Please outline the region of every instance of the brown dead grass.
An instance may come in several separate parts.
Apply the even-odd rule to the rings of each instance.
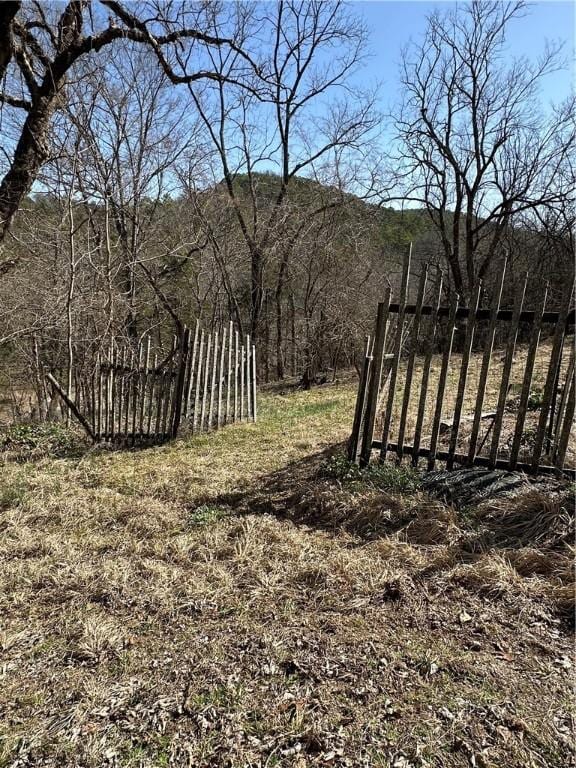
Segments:
[[[547,551],[533,545],[478,550],[470,541],[478,533],[453,510],[420,494],[403,497],[360,486],[349,488],[316,475],[324,450],[347,436],[353,402],[353,387],[329,387],[315,392],[263,398],[261,422],[137,453],[92,453],[80,458],[3,465],[0,480],[0,766],[218,766],[234,768],[274,766],[567,766],[574,757],[571,739],[571,640],[557,606],[570,602],[571,554],[556,541],[547,567]],[[487,525],[495,511],[486,509],[478,524]]]

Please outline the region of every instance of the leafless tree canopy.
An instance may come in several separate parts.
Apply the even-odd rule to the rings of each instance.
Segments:
[[[571,265],[574,242],[574,112],[570,100],[549,110],[536,109],[542,79],[562,65],[562,48],[550,47],[535,61],[511,61],[505,52],[507,29],[530,11],[521,2],[464,4],[431,15],[423,40],[406,48],[400,72],[402,101],[393,115],[393,141],[375,89],[358,87],[371,38],[355,6],[322,1],[245,3],[79,0],[49,4],[33,1],[0,3],[0,359],[16,391],[28,392],[32,381],[37,412],[51,408],[42,373],[47,367],[60,374],[71,392],[98,352],[112,337],[133,342],[151,331],[159,346],[196,319],[218,328],[230,319],[257,342],[259,375],[267,380],[293,375],[305,383],[356,362],[386,280],[396,281],[401,256],[412,240],[415,264],[422,258],[447,264],[452,282],[464,297],[477,277],[489,277],[497,256],[507,251],[517,268],[561,276]]]

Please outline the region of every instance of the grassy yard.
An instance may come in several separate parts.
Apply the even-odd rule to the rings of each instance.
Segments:
[[[573,763],[572,640],[567,619],[573,600],[572,552],[562,537],[551,535],[567,514],[555,501],[535,492],[522,502],[527,515],[544,517],[546,530],[532,526],[533,540],[505,538],[508,510],[496,504],[458,512],[412,488],[412,476],[398,473],[395,491],[378,473],[365,478],[347,477],[337,459],[326,472],[326,459],[349,434],[355,387],[343,385],[288,395],[262,395],[259,421],[137,452],[88,452],[0,464],[0,766],[182,766],[243,768],[326,766],[417,768],[425,766],[563,767]]]

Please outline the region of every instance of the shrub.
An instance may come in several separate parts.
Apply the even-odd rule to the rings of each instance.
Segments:
[[[387,463],[380,463],[372,464],[363,469],[353,462],[349,461],[343,454],[336,454],[328,459],[324,464],[322,469],[324,476],[343,482],[362,482],[383,490],[391,490],[399,492],[412,492],[417,490],[420,484],[420,478],[418,472],[410,466]]]

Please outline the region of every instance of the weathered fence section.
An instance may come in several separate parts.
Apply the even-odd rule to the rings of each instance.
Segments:
[[[248,335],[243,342],[231,322],[222,332],[207,332],[197,324],[193,333],[185,327],[179,337],[174,336],[171,350],[152,350],[152,340],[148,335],[136,343],[114,341],[99,353],[91,375],[80,382],[73,399],[49,373],[47,378],[69,409],[94,441],[119,445],[158,444],[177,436],[183,424],[195,433],[211,431],[237,421],[256,421],[256,351]]]
[[[573,436],[575,389],[573,284],[568,286],[552,312],[547,286],[543,286],[535,310],[524,307],[527,277],[518,284],[513,307],[501,306],[507,264],[503,263],[490,296],[481,282],[472,289],[470,304],[465,306],[457,295],[445,289],[442,272],[431,265],[422,265],[415,289],[415,303],[410,304],[410,253],[404,263],[397,301],[393,301],[389,287],[378,308],[374,338],[368,341],[360,379],[348,458],[366,465],[376,450],[381,461],[391,453],[399,463],[407,456],[415,467],[422,460],[430,470],[441,460],[450,468],[457,465],[477,465],[531,472],[554,471],[575,474],[576,452]]]

